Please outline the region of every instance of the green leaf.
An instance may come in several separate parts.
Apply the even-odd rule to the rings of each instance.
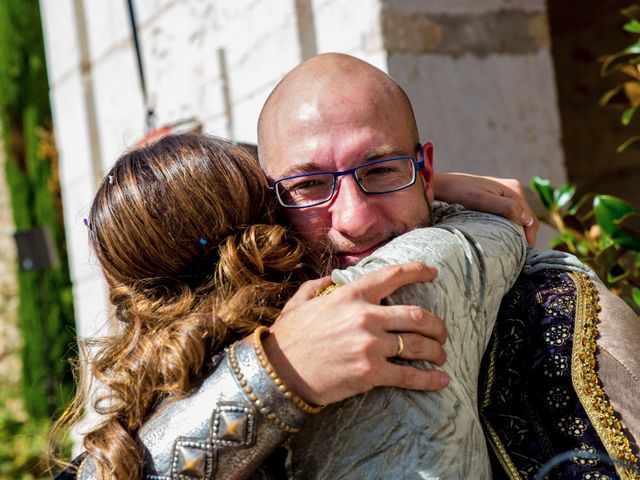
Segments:
[[[617,153],[621,153],[625,151],[628,147],[640,141],[640,135],[637,135],[630,138],[617,147],[616,150]]]
[[[556,236],[558,237],[555,237],[549,241],[549,248],[552,249],[557,249],[557,247],[566,245],[566,243],[565,239],[561,236]]]
[[[632,19],[640,17],[640,6],[636,5],[637,4],[633,4],[621,10],[621,13],[625,16],[630,19]]]
[[[623,233],[630,237],[631,241],[626,239],[619,243],[621,245],[636,251],[640,251],[640,213],[634,211],[624,215],[620,219],[613,221]]]
[[[595,257],[594,261],[597,266],[609,269],[611,265],[615,263],[617,259],[618,252],[618,248],[616,245],[612,245],[600,251]]]
[[[625,201],[617,197],[609,195],[597,195],[594,199],[594,209],[598,223],[604,231],[611,234],[619,229],[613,222],[620,219],[625,215],[636,211],[635,209]]]
[[[601,69],[601,75],[604,76],[608,75],[614,71],[616,71],[620,68],[625,65],[638,63],[639,59],[637,58],[640,53],[640,43],[634,43],[623,50],[607,57],[603,63]]]
[[[541,202],[546,209],[551,210],[553,206],[554,193],[550,181],[537,176],[533,176],[530,182],[530,187],[533,192],[537,194]]]
[[[626,23],[623,27],[624,30],[631,33],[640,33],[640,21],[639,21],[635,18],[630,21]]]
[[[636,107],[629,107],[622,113],[621,118],[621,123],[625,126],[629,125],[629,124],[635,113],[636,109]]]
[[[577,249],[581,257],[585,257],[588,256],[590,250],[590,246],[589,242],[582,240],[580,241],[579,241],[577,245]]]
[[[625,216],[631,213],[637,213],[633,207],[624,201],[616,197],[607,195],[597,195],[594,200],[594,210],[597,222],[605,233],[609,235],[614,242],[618,245],[636,250],[640,249],[640,239],[636,239],[621,229],[620,223]]]
[[[635,287],[633,287],[631,292],[631,296],[636,306],[640,307],[640,289]]]
[[[620,92],[623,87],[624,84],[620,84],[616,86],[616,87],[609,90],[603,94],[599,101],[599,105],[603,107],[607,105],[614,96]]]
[[[558,208],[561,208],[568,204],[573,198],[576,190],[576,186],[572,184],[563,184],[556,189],[553,193],[553,197],[554,201]]]
[[[616,220],[616,224],[620,227],[621,230],[630,235],[636,238],[640,238],[640,213],[636,211],[624,215],[618,220]]]
[[[620,266],[616,264],[607,272],[607,282],[610,284],[615,284],[622,280],[630,274],[626,271]]]

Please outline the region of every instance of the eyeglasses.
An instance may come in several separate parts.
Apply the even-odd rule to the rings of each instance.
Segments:
[[[329,202],[335,193],[337,178],[346,175],[353,175],[360,189],[367,194],[385,194],[405,189],[413,185],[416,180],[416,173],[424,167],[424,153],[420,144],[420,160],[416,160],[414,156],[405,156],[381,159],[369,162],[348,170],[328,172],[317,172],[287,177],[277,180],[272,187],[280,204],[286,208],[307,208]]]

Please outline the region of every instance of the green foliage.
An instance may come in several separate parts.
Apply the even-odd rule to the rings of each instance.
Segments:
[[[574,202],[575,185],[567,184],[554,188],[548,180],[533,176],[530,185],[531,190],[536,193],[548,215],[541,220],[557,229],[559,236],[553,239],[550,246],[555,249],[572,253],[592,268],[614,293],[619,295],[640,313],[640,213],[627,203],[617,197],[606,195],[586,195]]]
[[[622,50],[606,57],[601,65],[601,72],[602,76],[615,75],[619,78],[618,84],[603,95],[599,102],[601,106],[614,105],[622,110],[620,121],[622,125],[627,126],[632,124],[635,117],[636,110],[640,107],[640,4],[634,4],[622,10],[622,14],[629,20],[624,24],[623,29],[628,32],[634,37],[632,43]],[[640,140],[640,135],[634,135],[617,147],[617,152],[621,153],[631,146],[635,146]]]
[[[11,441],[0,442],[0,479],[30,480],[50,478],[47,472],[48,465],[46,456],[48,432],[51,424],[46,419],[19,421],[4,412],[0,412],[0,437]]]
[[[38,225],[46,226],[51,231],[60,261],[59,265],[40,272],[18,272],[19,298],[19,325],[23,341],[22,362],[23,367],[22,376],[24,406],[33,422],[48,418],[65,404],[71,395],[73,384],[67,361],[69,346],[75,344],[72,333],[74,323],[63,224],[57,169],[57,156],[51,132],[51,118],[39,6],[37,0],[3,0],[0,4],[0,110],[1,142],[5,150],[6,174],[16,230],[26,230]],[[7,441],[0,437],[0,443]]]

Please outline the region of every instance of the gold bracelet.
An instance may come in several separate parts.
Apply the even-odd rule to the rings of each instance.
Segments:
[[[281,420],[272,412],[270,408],[261,401],[253,391],[253,388],[249,385],[238,364],[236,356],[236,345],[232,344],[229,348],[229,361],[235,377],[240,384],[243,390],[251,402],[255,405],[259,412],[269,420],[275,423],[280,428],[286,432],[291,433],[296,433],[301,430],[299,428],[293,427]]]
[[[290,390],[279,376],[269,361],[264,351],[262,344],[262,337],[265,333],[269,333],[269,329],[265,326],[259,326],[254,332],[254,349],[262,367],[267,373],[277,387],[283,394],[287,398],[291,399],[295,405],[306,413],[317,414],[325,407],[323,406],[313,406],[309,404],[296,394]]]

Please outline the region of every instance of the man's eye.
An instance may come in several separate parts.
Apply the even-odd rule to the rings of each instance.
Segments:
[[[314,179],[313,180],[309,179],[309,180],[300,181],[287,187],[287,190],[293,193],[299,192],[303,192],[307,190],[311,190],[325,187],[327,184],[324,180]]]
[[[391,166],[378,166],[380,167],[375,167],[368,170],[365,174],[366,175],[382,175],[397,172],[398,168]]]
[[[361,178],[368,178],[385,177],[394,175],[398,174],[399,170],[397,165],[384,165],[376,165],[372,166],[365,171],[361,173]]]

